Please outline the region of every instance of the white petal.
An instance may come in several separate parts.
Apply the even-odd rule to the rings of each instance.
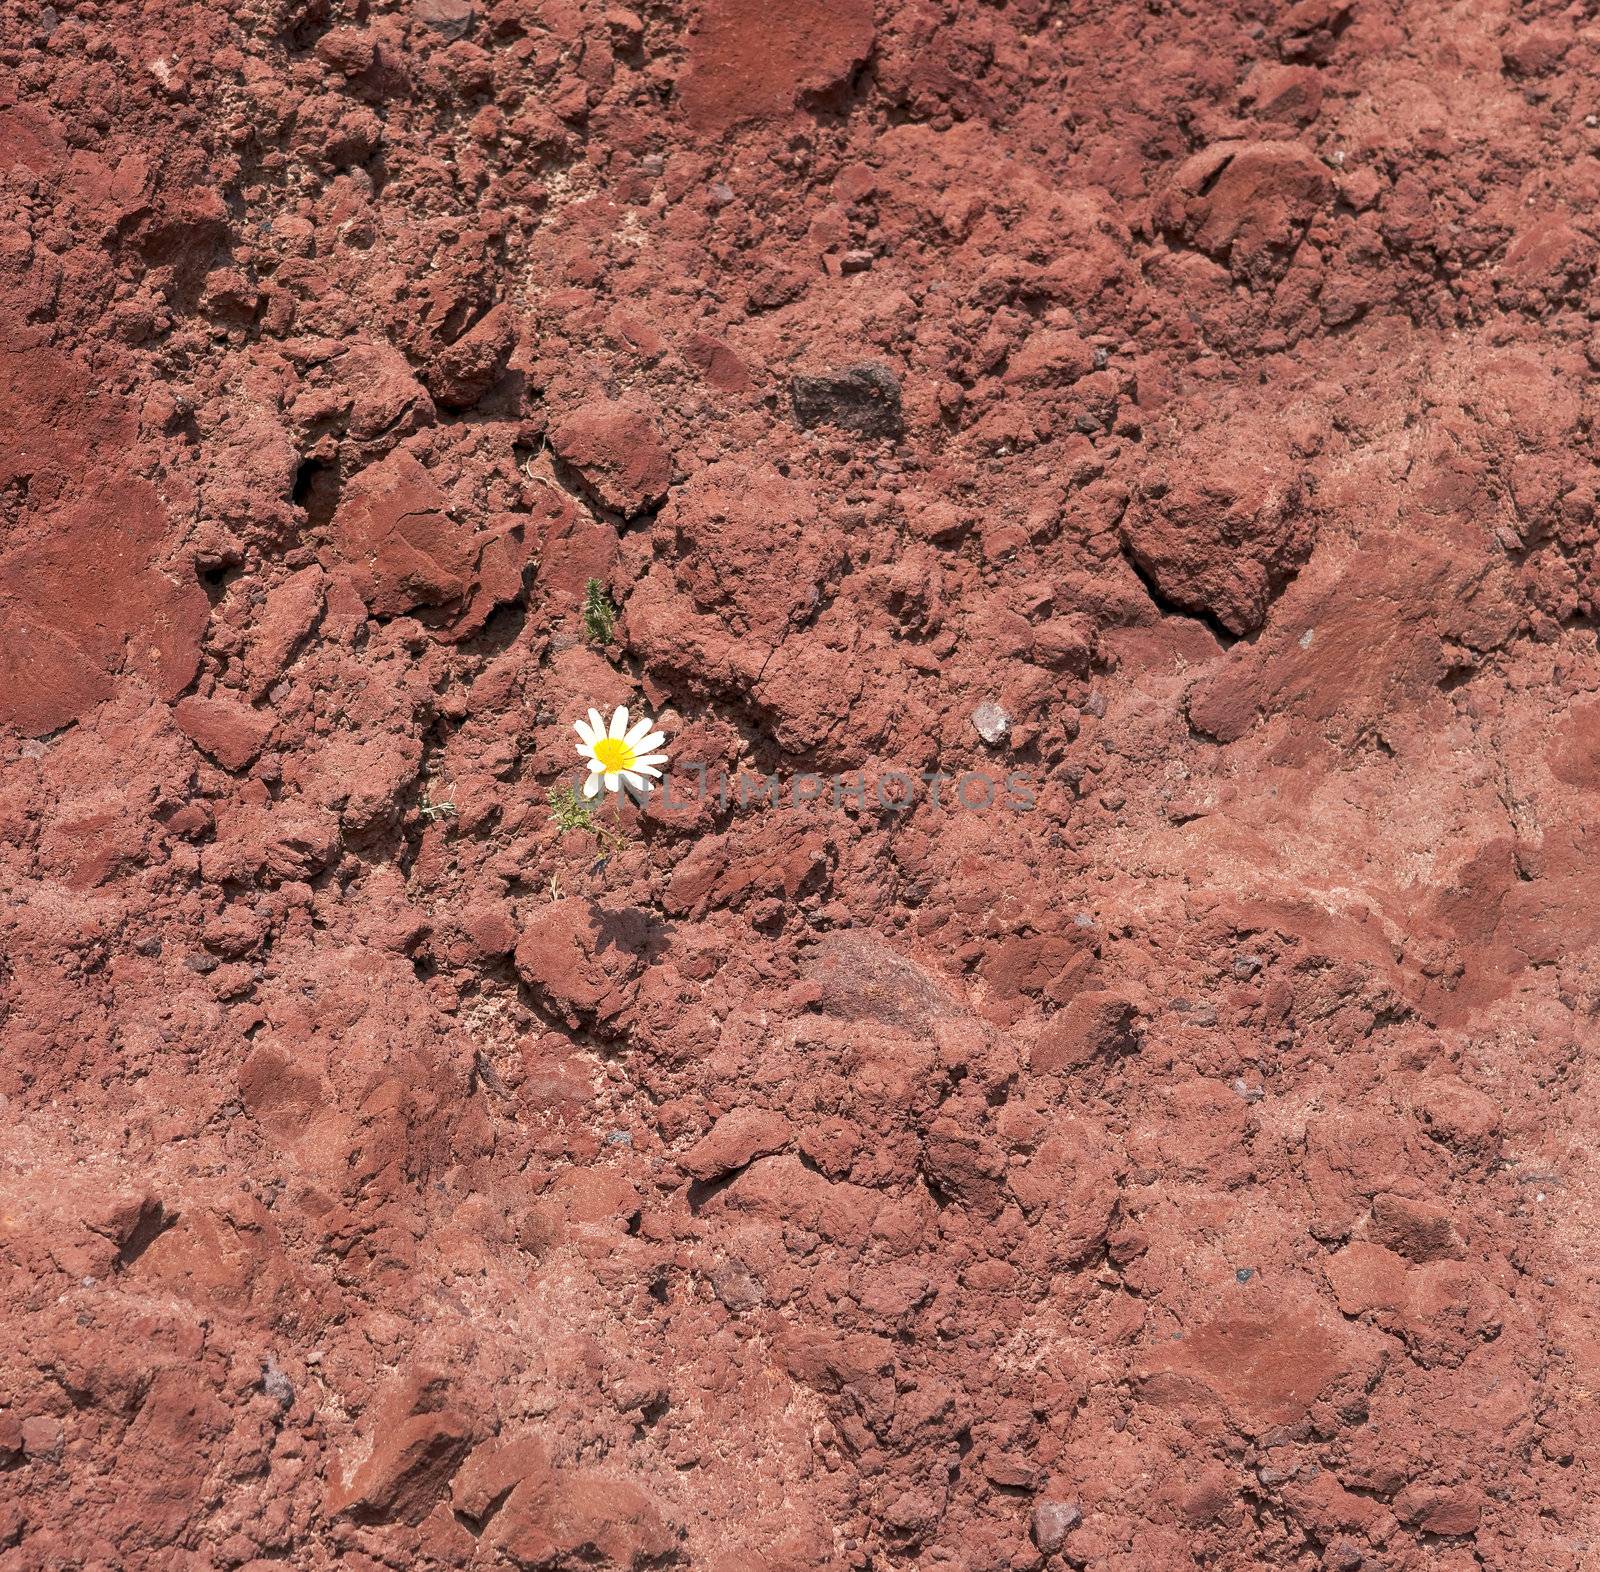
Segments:
[[[636,766],[636,773],[642,775],[658,779],[662,776],[660,770],[649,764],[641,763]]]
[[[636,751],[641,754],[649,752],[661,746],[666,739],[663,732],[655,731],[638,740],[630,739]]]
[[[588,763],[588,770],[592,773],[600,773],[604,771],[604,766],[597,758],[591,757]]]
[[[623,737],[628,724],[629,710],[624,706],[618,706],[613,714],[609,730],[610,738],[619,739]]]
[[[605,735],[605,722],[600,712],[592,706],[588,712],[588,718],[593,737],[597,740]]]
[[[631,745],[637,748],[640,744],[642,739],[650,730],[654,723],[649,716],[639,718],[625,735],[625,740]]]
[[[595,753],[595,744],[592,742],[589,742],[578,745],[576,750],[582,758],[588,759],[593,764]]]
[[[637,773],[631,770],[622,770],[621,775],[622,780],[630,787],[637,790],[642,790],[644,785],[642,777]]]
[[[656,753],[636,758],[635,765],[654,765],[668,762],[669,756],[665,753]]]
[[[592,773],[587,776],[581,789],[583,797],[592,798],[598,795],[601,788],[601,776],[597,773]]]
[[[596,739],[596,735],[586,721],[580,720],[574,723],[574,728],[584,744],[592,744]]]
[[[604,783],[607,791],[616,792],[619,788],[619,774],[616,772],[607,772],[604,776]]]

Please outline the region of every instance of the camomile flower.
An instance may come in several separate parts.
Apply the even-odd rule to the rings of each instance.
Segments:
[[[629,710],[621,705],[613,713],[608,729],[599,711],[591,707],[587,720],[574,723],[581,741],[576,751],[587,760],[589,773],[581,789],[584,797],[594,798],[603,788],[614,793],[626,787],[641,792],[647,789],[646,777],[660,779],[661,772],[658,766],[667,762],[668,754],[654,751],[666,740],[663,733],[654,729],[655,722],[646,715],[629,728]]]

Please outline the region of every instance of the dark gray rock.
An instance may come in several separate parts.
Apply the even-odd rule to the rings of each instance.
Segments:
[[[795,376],[790,384],[795,419],[802,428],[811,429],[821,425],[830,425],[871,437],[893,437],[903,430],[900,381],[889,367],[877,362],[863,362],[835,372]]]

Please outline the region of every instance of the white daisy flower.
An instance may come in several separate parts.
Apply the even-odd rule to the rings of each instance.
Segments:
[[[603,789],[614,793],[625,788],[640,792],[648,789],[646,777],[659,779],[662,773],[658,766],[668,761],[668,754],[656,751],[666,739],[649,716],[642,717],[629,729],[629,709],[620,705],[613,713],[608,730],[600,711],[590,708],[587,720],[574,723],[581,742],[576,750],[588,763],[588,775],[582,787],[582,795],[593,799]]]

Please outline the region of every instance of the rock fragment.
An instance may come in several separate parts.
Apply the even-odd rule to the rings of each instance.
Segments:
[[[621,1013],[632,999],[648,946],[648,921],[633,909],[608,910],[581,897],[569,896],[543,907],[525,930],[514,954],[518,974],[574,1025],[583,1020],[607,1021]]]
[[[174,719],[194,743],[228,770],[241,770],[259,754],[275,724],[272,716],[254,710],[250,705],[225,696],[215,696],[208,698],[190,697],[180,701],[174,710]]]
[[[475,9],[469,0],[416,0],[411,11],[415,19],[447,40],[461,39],[470,31],[475,21]]]
[[[784,1150],[790,1139],[790,1123],[782,1115],[769,1110],[751,1107],[733,1110],[721,1116],[706,1135],[678,1159],[679,1166],[698,1181],[707,1182],[743,1167],[755,1158]]]
[[[984,742],[997,746],[1006,739],[1011,729],[1011,718],[1004,708],[992,701],[985,701],[977,706],[971,717],[972,725]]]
[[[830,93],[847,83],[858,65],[869,57],[874,43],[874,15],[870,0],[796,0],[776,9],[759,0],[713,0],[699,8],[697,20],[688,40],[688,70],[680,84],[681,101],[690,125],[700,133],[718,133],[739,122],[791,115],[806,96]]]
[[[441,1496],[472,1443],[472,1429],[465,1416],[446,1404],[444,1382],[426,1371],[402,1380],[380,1401],[373,1416],[373,1442],[371,1452],[343,1482],[335,1477],[327,1497],[328,1511],[366,1523],[420,1523]]]
[[[898,436],[903,429],[900,381],[894,372],[881,362],[862,362],[837,371],[795,376],[791,381],[791,395],[795,419],[804,430],[829,425],[870,437],[885,438]]]
[[[1091,990],[1077,994],[1068,1004],[1049,1019],[1034,1046],[1032,1061],[1034,1069],[1044,1071],[1079,1068],[1099,1060],[1108,1060],[1137,1049],[1137,1012],[1131,1001],[1116,992]]]
[[[572,471],[583,490],[604,507],[629,519],[663,501],[672,479],[672,459],[645,410],[626,403],[602,400],[584,404],[551,430],[550,446]]]
[[[1031,1532],[1036,1547],[1046,1554],[1054,1553],[1062,1547],[1067,1535],[1082,1519],[1081,1509],[1075,1501],[1044,1499],[1036,1504],[1032,1517]]]
[[[417,458],[408,451],[398,450],[359,474],[345,490],[331,524],[334,551],[352,570],[358,592],[372,614],[390,618],[423,608],[451,605],[464,600],[473,564],[470,529],[453,518],[441,486]]]
[[[496,306],[468,331],[437,354],[423,372],[425,384],[440,408],[461,412],[478,403],[502,377],[516,343],[515,321],[507,307]]]
[[[1330,203],[1333,193],[1332,174],[1308,147],[1294,141],[1227,141],[1214,144],[1184,161],[1154,206],[1155,225],[1173,240],[1190,245],[1230,267],[1237,277],[1263,285],[1282,275],[1310,221]]]
[[[1272,602],[1309,556],[1316,532],[1299,468],[1287,454],[1274,457],[1222,449],[1195,439],[1183,451],[1182,460],[1152,473],[1126,511],[1121,525],[1125,549],[1159,596],[1186,613],[1214,618],[1230,634],[1242,636],[1261,627]]]

